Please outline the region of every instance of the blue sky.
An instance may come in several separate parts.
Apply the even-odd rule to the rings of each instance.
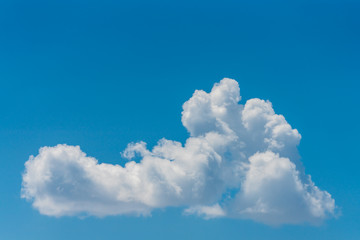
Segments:
[[[248,1],[183,1],[179,2],[157,1],[15,1],[1,1],[0,14],[0,104],[2,111],[0,119],[0,153],[2,166],[0,170],[0,239],[127,239],[305,239],[359,239],[360,187],[358,145],[360,56],[359,5],[358,1]],[[210,93],[213,84],[225,77],[235,79],[239,82],[243,105],[250,98],[270,100],[276,113],[284,115],[288,123],[303,135],[298,150],[306,172],[320,189],[328,191],[335,200],[340,216],[326,220],[318,227],[307,224],[271,226],[244,219],[220,218],[207,220],[193,215],[183,215],[183,208],[153,209],[151,217],[118,216],[98,217],[45,217],[20,195],[24,165],[30,155],[37,155],[40,147],[60,144],[79,145],[82,151],[102,162],[124,164],[121,154],[129,142],[145,141],[150,149],[163,137],[184,143],[189,136],[181,121],[182,106],[198,88]]]

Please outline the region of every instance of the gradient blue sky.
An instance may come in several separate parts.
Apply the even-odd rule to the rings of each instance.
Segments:
[[[291,239],[360,239],[360,183],[358,146],[359,142],[360,32],[359,1],[177,1],[33,1],[13,0],[0,2],[0,128],[0,239],[46,240],[51,239]],[[299,149],[306,171],[317,185],[331,193],[342,213],[337,219],[332,219],[317,227],[308,225],[271,227],[248,220],[216,219],[206,220],[193,216],[182,216],[180,209],[155,210],[152,217],[69,218],[57,218],[42,216],[29,203],[20,198],[21,178],[25,161],[42,146],[51,146],[61,143],[80,145],[83,151],[103,162],[116,163],[123,161],[119,153],[129,142],[143,140],[151,147],[162,137],[183,142],[189,136],[181,122],[182,105],[196,89],[210,90],[213,84],[224,77],[235,78],[239,83],[243,100],[255,97],[271,100],[276,112],[284,115],[289,123],[303,135]]]

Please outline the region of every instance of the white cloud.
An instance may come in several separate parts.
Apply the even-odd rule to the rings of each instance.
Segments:
[[[42,147],[37,156],[33,156],[26,162],[23,176],[22,197],[33,202],[33,206],[43,214],[53,216],[76,215],[90,215],[101,216],[123,214],[148,215],[153,209],[171,206],[186,207],[185,213],[201,215],[205,218],[224,217],[251,219],[268,224],[300,223],[304,222],[317,223],[334,214],[335,204],[329,193],[319,189],[303,171],[297,150],[301,136],[298,131],[290,126],[282,115],[276,115],[270,102],[258,99],[250,99],[243,105],[238,103],[241,98],[238,83],[231,79],[224,79],[214,86],[210,93],[199,90],[183,105],[182,122],[191,135],[184,145],[175,141],[161,139],[153,149],[149,150],[144,142],[130,143],[122,155],[130,160],[124,166],[101,163],[82,152],[78,146],[58,145],[54,147]],[[142,157],[139,163],[131,160],[137,153]]]
[[[184,210],[185,214],[196,214],[202,216],[206,219],[216,218],[218,217],[222,217],[226,216],[226,214],[225,212],[217,202],[215,205],[211,206],[194,206]]]

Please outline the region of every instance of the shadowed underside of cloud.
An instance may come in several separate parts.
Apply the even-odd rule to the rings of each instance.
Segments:
[[[184,145],[179,142],[163,139],[151,150],[147,149],[146,144],[142,142],[129,144],[123,154],[129,160],[124,166],[101,163],[82,152],[78,146],[58,145],[54,147],[41,147],[38,156],[31,156],[25,164],[22,187],[22,197],[33,202],[33,206],[43,214],[52,216],[77,215],[91,215],[100,216],[124,214],[149,215],[153,209],[174,206],[185,207],[185,214],[196,214],[207,218],[224,217],[250,219],[272,225],[308,222],[317,224],[327,217],[334,215],[335,203],[330,194],[316,187],[309,176],[304,173],[299,157],[297,149],[301,136],[298,131],[290,126],[282,115],[275,114],[271,102],[258,99],[250,99],[244,105],[240,104],[240,91],[237,81],[230,79],[223,79],[213,87],[210,94],[198,89],[183,106],[182,122],[191,135]],[[132,160],[137,155],[142,156],[139,163]]]

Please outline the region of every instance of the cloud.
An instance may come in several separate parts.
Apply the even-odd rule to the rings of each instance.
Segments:
[[[43,214],[51,216],[95,215],[102,216],[123,214],[148,215],[155,209],[176,206],[185,208],[185,214],[194,214],[207,218],[223,217],[249,219],[273,225],[284,224],[293,224],[305,222],[316,223],[334,215],[335,203],[330,194],[319,189],[304,172],[297,149],[301,136],[298,131],[290,126],[282,115],[275,114],[271,102],[258,99],[250,99],[243,105],[238,103],[241,99],[239,85],[235,80],[225,78],[215,85],[209,94],[198,89],[183,106],[182,122],[190,134],[184,145],[179,142],[163,139],[150,151],[144,142],[130,143],[122,155],[129,160],[124,166],[102,163],[82,152],[79,146],[58,145],[53,147],[41,147],[37,156],[31,156],[25,164],[22,187],[22,197],[32,202],[33,206]],[[140,162],[132,161],[136,155],[141,157]]]

